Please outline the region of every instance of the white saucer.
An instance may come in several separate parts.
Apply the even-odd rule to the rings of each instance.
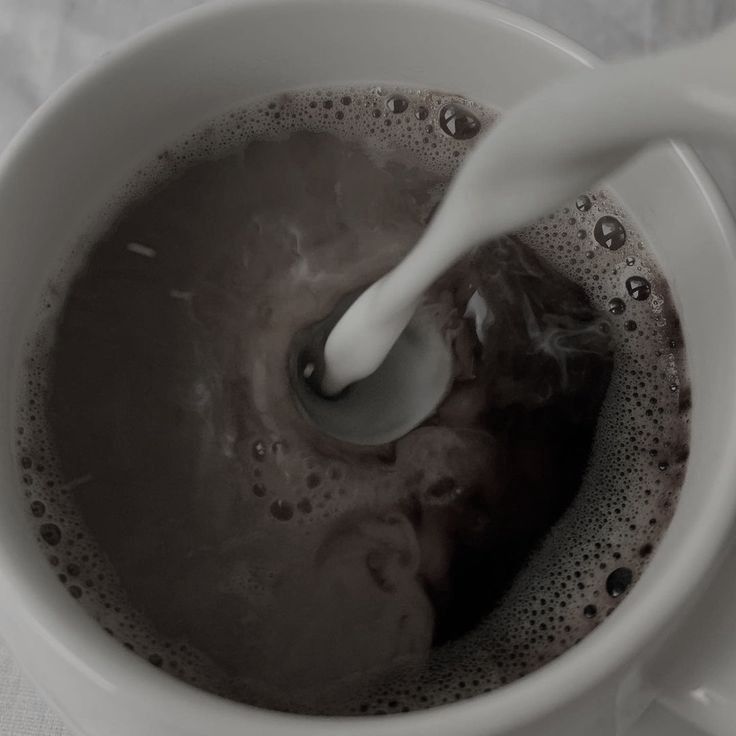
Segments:
[[[662,706],[656,703],[648,709],[640,720],[631,730],[627,732],[625,736],[706,736],[703,732],[684,721],[667,710]]]

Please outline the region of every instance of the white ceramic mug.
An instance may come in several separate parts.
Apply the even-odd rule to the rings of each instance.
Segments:
[[[550,734],[613,736],[659,691],[672,705],[720,735],[732,732],[734,704],[724,700],[701,716],[697,700],[678,695],[684,682],[659,684],[663,651],[677,651],[677,629],[724,552],[736,509],[736,337],[733,326],[736,312],[736,232],[726,206],[692,153],[670,144],[658,147],[609,182],[659,253],[682,317],[693,390],[692,437],[688,474],[673,522],[643,577],[609,620],[560,658],[522,680],[475,699],[413,714],[353,719],[303,717],[262,711],[202,693],[155,669],[111,640],[59,585],[36,544],[25,516],[14,456],[14,384],[19,374],[23,343],[43,289],[75,237],[138,166],[182,132],[247,99],[304,86],[381,81],[461,93],[502,110],[550,80],[595,61],[561,36],[509,12],[468,0],[247,0],[206,5],[146,32],[67,85],[33,117],[0,160],[0,399],[4,409],[0,470],[0,625],[3,635],[32,678],[78,732],[87,736],[244,736],[368,735],[377,736],[546,736]]]

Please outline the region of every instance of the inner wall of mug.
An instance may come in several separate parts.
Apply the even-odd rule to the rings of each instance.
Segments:
[[[0,344],[4,346],[2,391],[6,407],[10,407],[25,334],[35,321],[38,299],[80,233],[94,224],[100,210],[133,174],[169,141],[210,118],[249,99],[295,88],[381,81],[464,94],[495,109],[505,109],[552,78],[580,67],[580,61],[509,24],[483,25],[469,17],[423,3],[420,14],[408,3],[333,4],[310,1],[308,12],[286,3],[243,8],[238,23],[214,13],[197,26],[183,26],[114,65],[54,106],[47,121],[39,119],[27,135],[25,148],[8,159],[0,178],[0,234],[4,247],[0,255]],[[675,518],[643,580],[658,581],[676,557],[683,561],[686,549],[700,549],[679,568],[683,592],[696,582],[686,574],[710,558],[731,512],[723,476],[724,461],[734,430],[736,379],[732,322],[736,309],[734,264],[708,203],[694,185],[687,165],[666,146],[650,153],[611,181],[613,190],[641,225],[671,284],[683,323],[693,390],[692,440],[688,473]],[[19,508],[22,498],[10,452],[15,412],[6,412],[0,519],[6,520],[0,550],[18,561],[6,574],[61,588],[48,572]],[[627,624],[623,610],[603,628],[622,632]],[[629,604],[648,595],[643,581],[633,591]],[[64,601],[63,610],[81,616],[70,601]]]

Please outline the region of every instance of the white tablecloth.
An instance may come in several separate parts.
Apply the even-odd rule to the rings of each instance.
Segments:
[[[0,0],[0,150],[5,145],[33,111],[63,82],[79,69],[89,64],[116,43],[155,21],[209,0]],[[736,15],[736,0],[498,0],[501,4],[532,16],[572,37],[600,55],[609,58],[657,48],[683,38],[697,37]],[[0,640],[0,736],[71,736],[23,675]],[[736,158],[725,156],[721,152],[700,151],[703,157],[732,205],[736,205]],[[671,736],[679,728],[673,722]]]

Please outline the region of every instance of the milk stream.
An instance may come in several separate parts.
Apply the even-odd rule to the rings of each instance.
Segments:
[[[380,364],[413,315],[423,293],[453,263],[472,248],[495,237],[518,230],[555,209],[618,168],[651,143],[671,136],[710,142],[714,139],[736,146],[736,78],[733,73],[736,24],[731,24],[713,37],[680,49],[579,73],[542,89],[508,112],[492,132],[481,139],[454,178],[432,222],[407,257],[360,296],[334,328],[325,345],[325,374],[322,387],[326,394],[336,394],[346,386],[371,374]],[[444,133],[462,139],[475,137],[481,128],[447,107],[438,120]],[[615,223],[600,222],[598,228],[616,227]],[[608,237],[615,241],[614,231]]]

